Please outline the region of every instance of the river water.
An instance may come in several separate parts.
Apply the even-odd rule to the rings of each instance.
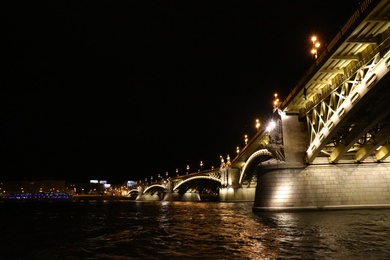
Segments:
[[[390,259],[390,209],[377,210],[321,211],[282,213],[252,213],[252,203],[184,202],[159,202],[109,201],[84,200],[86,201],[29,203],[0,203],[0,259],[176,259]]]

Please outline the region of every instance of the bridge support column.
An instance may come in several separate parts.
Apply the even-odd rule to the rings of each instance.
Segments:
[[[219,189],[219,201],[225,202],[246,201],[254,201],[254,200],[256,189],[255,187],[240,187],[239,183],[240,173],[239,169],[237,168],[230,168],[229,166],[228,171],[228,187],[223,187]]]
[[[239,169],[235,168],[228,167],[228,187],[237,188],[239,187],[239,182],[240,174]]]
[[[165,201],[201,201],[201,199],[199,193],[200,192],[187,192],[183,194],[181,194],[177,192],[164,192],[163,195],[162,200]]]
[[[306,149],[308,146],[307,139],[308,141],[307,132],[307,125],[303,122],[299,121],[298,115],[289,115],[283,114],[281,117],[282,124],[283,142],[284,151],[286,163],[290,164],[299,165],[303,165],[305,156]]]
[[[385,160],[390,154],[390,145],[384,145],[386,146],[382,146],[382,148],[378,150],[375,156],[376,160],[381,161],[381,160]]]
[[[222,202],[238,202],[242,201],[249,202],[253,202],[255,198],[256,189],[257,188],[253,187],[231,188],[233,187],[229,188],[220,188],[219,191],[219,201]]]
[[[148,194],[141,194],[140,196],[139,194],[135,200],[138,201],[160,201],[161,199],[161,197],[159,195],[155,194],[154,195]]]

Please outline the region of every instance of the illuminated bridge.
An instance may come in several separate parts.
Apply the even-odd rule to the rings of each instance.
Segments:
[[[172,179],[170,183],[146,187],[140,194],[165,194],[162,199],[168,194],[179,194],[183,195],[201,190],[204,185],[216,185],[219,189],[219,201],[254,201],[254,210],[334,209],[362,207],[386,207],[390,205],[390,129],[390,0],[364,0],[331,42],[321,49],[315,51],[315,62],[284,101],[274,100],[274,125],[260,130],[256,134],[232,161],[228,161],[226,167],[191,174]]]
[[[237,201],[253,201],[256,184],[256,176],[255,171],[258,164],[265,161],[273,160],[278,157],[278,151],[273,155],[273,150],[269,146],[269,132],[262,130],[257,133],[237,155],[232,161],[228,156],[225,163],[224,159],[221,160],[221,167],[214,169],[201,171],[171,178],[167,181],[158,183],[130,191],[138,195],[137,200],[181,200],[199,201],[203,191],[211,192],[217,189],[220,196],[226,195],[229,190],[232,194],[237,193],[231,199]],[[244,187],[244,194],[241,187]],[[221,196],[222,200],[227,199]]]

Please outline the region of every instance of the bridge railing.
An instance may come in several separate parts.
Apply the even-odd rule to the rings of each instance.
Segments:
[[[373,2],[377,2],[380,0],[365,0],[360,4],[360,8],[353,13],[353,14],[343,27],[341,28],[339,32],[316,60],[316,61],[306,72],[283,102],[280,108],[284,109],[294,97],[298,91],[300,91],[311,77],[316,70],[318,64],[320,64],[325,58],[334,48],[340,40],[357,21],[360,16],[370,7]]]

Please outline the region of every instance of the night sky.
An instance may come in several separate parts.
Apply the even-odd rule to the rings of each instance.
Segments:
[[[186,164],[190,165],[190,171],[197,171],[201,160],[205,169],[219,166],[219,155],[234,157],[236,146],[243,147],[245,133],[252,137],[255,132],[255,118],[265,122],[272,114],[273,93],[277,92],[283,101],[312,63],[310,36],[315,33],[323,45],[330,42],[358,7],[358,1],[347,0],[307,1],[174,1],[135,1],[5,1],[0,4],[1,51],[0,136],[0,179],[64,179],[68,181],[86,181],[90,179],[103,179],[113,182],[144,179],[168,172],[172,177],[177,167],[180,174],[185,174]]]

